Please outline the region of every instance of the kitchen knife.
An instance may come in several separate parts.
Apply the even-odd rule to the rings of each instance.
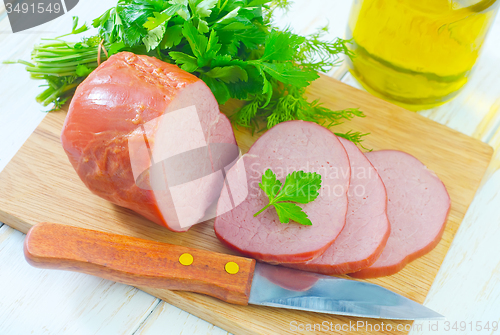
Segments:
[[[52,223],[39,223],[30,229],[24,243],[24,251],[27,262],[36,267],[68,270],[80,272],[131,285],[196,292],[212,296],[230,303],[243,305],[252,304],[351,316],[403,320],[428,319],[439,319],[443,316],[413,301],[375,284],[306,272],[257,262],[252,259],[179,246],[131,237]]]

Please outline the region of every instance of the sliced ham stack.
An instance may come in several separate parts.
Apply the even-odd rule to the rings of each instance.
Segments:
[[[399,271],[408,263],[432,250],[439,242],[444,231],[446,219],[450,209],[450,198],[444,185],[437,176],[416,158],[402,151],[384,150],[365,154],[379,173],[386,187],[388,196],[388,215],[391,226],[391,233],[383,252],[373,265],[350,275],[357,278],[369,278],[390,275]]]
[[[234,181],[246,171],[248,179],[243,179],[245,187],[233,188],[236,200],[246,196],[244,201],[234,209],[216,218],[215,231],[220,240],[244,254],[262,261],[281,264],[287,267],[325,274],[347,274],[359,278],[368,278],[394,274],[409,262],[433,249],[440,241],[450,207],[450,199],[443,183],[416,158],[403,152],[387,150],[363,154],[352,142],[339,138],[348,155],[350,167],[350,182],[348,194],[348,208],[345,218],[346,223],[339,235],[344,215],[342,209],[344,197],[321,196],[304,207],[314,226],[302,226],[294,222],[287,224],[280,223],[273,207],[264,212],[264,216],[253,217],[253,214],[266,205],[269,199],[257,187],[266,168],[282,172],[278,177],[282,182],[287,172],[324,167],[326,159],[330,170],[345,169],[344,153],[331,138],[330,133],[315,125],[303,122],[289,122],[275,127],[258,140],[243,159],[228,174],[228,182]],[[228,198],[223,196],[217,207],[222,209],[227,206]],[[329,186],[329,181],[323,179],[323,186]],[[248,195],[240,190],[248,189]],[[334,180],[338,185],[342,180]],[[299,261],[309,257],[308,261]]]
[[[273,263],[296,263],[310,260],[322,254],[333,242],[344,227],[347,207],[347,193],[350,177],[350,167],[346,151],[336,136],[325,128],[314,123],[301,121],[291,121],[279,124],[268,131],[254,143],[247,154],[227,174],[232,198],[239,199],[248,190],[245,200],[234,209],[216,217],[214,226],[217,237],[224,243],[246,255],[262,261]],[[258,186],[266,169],[271,169],[283,184],[287,174],[294,171],[315,172],[321,174],[322,182],[318,197],[308,204],[300,205],[312,222],[312,226],[304,226],[292,221],[288,224],[281,223],[273,206],[254,218],[254,214],[269,203],[268,197]],[[222,196],[218,204],[217,213],[224,212],[228,205],[230,197]],[[246,178],[233,178],[232,175],[242,175],[246,169]]]
[[[390,233],[390,225],[387,216],[387,196],[385,187],[380,177],[363,153],[350,141],[340,138],[341,142],[347,151],[351,168],[351,181],[348,194],[348,208],[345,227],[333,244],[320,256],[306,263],[285,265],[293,268],[325,274],[345,274],[361,270],[373,264],[383,251]]]
[[[217,102],[209,88],[198,78],[172,65],[152,57],[135,55],[128,52],[122,52],[111,57],[90,74],[78,87],[71,102],[61,135],[61,141],[71,163],[81,179],[93,193],[116,204],[133,210],[158,224],[175,231],[185,231],[189,226],[202,220],[211,204],[210,191],[216,190],[216,178],[207,175],[219,168],[214,167],[221,159],[220,155],[209,149],[211,144],[229,144],[236,148],[236,143],[230,122],[219,110]],[[170,165],[179,185],[161,185],[150,180],[149,169],[154,163],[183,153],[190,152],[193,159],[172,159]],[[210,162],[202,164],[197,161],[201,156],[209,157]],[[206,170],[200,175],[195,175],[202,167]],[[195,183],[181,184],[196,179]]]

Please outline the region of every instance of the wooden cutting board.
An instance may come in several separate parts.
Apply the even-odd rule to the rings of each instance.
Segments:
[[[352,130],[371,133],[362,144],[369,148],[402,150],[412,154],[437,173],[448,189],[452,202],[451,210],[442,240],[432,252],[408,265],[400,272],[394,275],[368,281],[385,287],[420,303],[424,301],[455,234],[478,187],[491,158],[493,152],[490,146],[423,117],[386,102],[328,77],[323,76],[310,87],[308,93],[310,99],[320,98],[324,105],[333,109],[357,107],[366,113],[366,118],[358,118],[335,128],[335,132]],[[92,194],[83,184],[71,166],[60,144],[59,137],[66,112],[61,111],[48,114],[43,121],[0,175],[0,221],[25,233],[36,223],[46,221],[105,231],[208,250],[235,254],[220,243],[214,235],[212,221],[196,225],[188,233],[174,233],[143,218],[131,211],[112,204]],[[270,334],[297,333],[296,327],[316,324],[317,333],[340,334],[351,333],[340,330],[360,321],[364,323],[359,333],[401,334],[408,332],[398,330],[411,323],[346,317],[257,306],[234,306],[200,294],[139,287],[147,292],[235,334]],[[258,136],[252,137],[249,132],[236,130],[236,137],[241,150],[245,152]],[[383,321],[386,329],[372,332],[370,328],[379,329]],[[387,324],[392,326],[393,331],[387,331]]]

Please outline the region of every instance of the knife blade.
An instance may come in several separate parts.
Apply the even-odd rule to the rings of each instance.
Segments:
[[[403,320],[430,319],[442,319],[443,316],[413,301],[380,286],[362,281],[323,275],[257,262],[252,259],[152,241],[133,237],[115,234],[58,224],[44,222],[36,225],[30,229],[24,243],[24,252],[26,260],[35,267],[76,271],[131,285],[196,292],[212,296],[230,303],[243,305],[252,304],[349,316]]]

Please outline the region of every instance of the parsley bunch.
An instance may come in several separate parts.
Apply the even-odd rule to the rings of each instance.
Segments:
[[[175,63],[184,70],[197,76],[207,84],[220,104],[224,104],[231,98],[246,102],[231,118],[235,125],[258,130],[271,127],[283,121],[299,119],[321,123],[329,127],[358,116],[363,117],[363,113],[357,109],[334,111],[325,108],[317,101],[309,102],[305,97],[305,88],[320,75],[316,71],[328,71],[339,62],[339,53],[352,56],[347,48],[347,41],[339,39],[326,43],[321,39],[325,30],[306,37],[297,35],[288,30],[279,30],[273,26],[272,15],[276,8],[286,8],[287,0],[119,0],[116,6],[108,10],[92,22],[92,26],[98,29],[97,35],[80,43],[68,43],[60,39],[35,46],[32,56],[32,63],[23,62],[34,78],[46,80],[49,87],[37,99],[45,105],[52,102],[58,106],[72,93],[72,89],[80,82],[107,57],[121,51],[126,51],[153,56],[170,63]],[[349,132],[345,134],[337,134],[358,143],[364,134]],[[78,29],[76,20],[72,33],[76,34],[88,30],[86,25]],[[101,55],[100,48],[107,51]]]

